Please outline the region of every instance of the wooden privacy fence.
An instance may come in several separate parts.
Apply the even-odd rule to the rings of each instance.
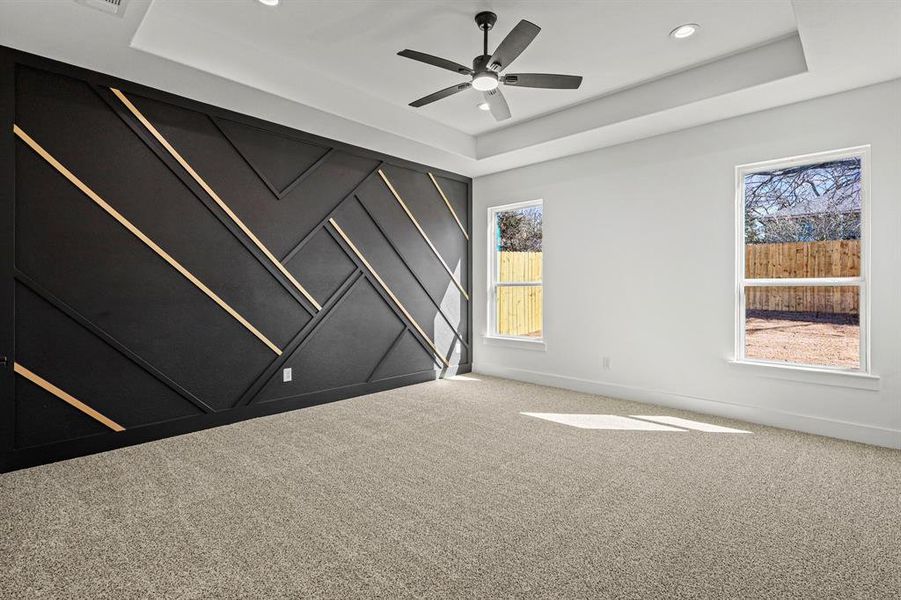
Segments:
[[[836,240],[830,241],[746,245],[745,252],[746,278],[856,277],[860,275],[860,240]],[[859,314],[860,300],[858,287],[853,286],[792,286],[788,287],[747,287],[746,292],[746,309],[751,310],[793,312],[812,312],[842,314]],[[498,332],[503,335],[540,336],[542,328],[543,288],[538,286],[498,287],[496,312]],[[542,252],[500,252],[498,260],[498,282],[542,281]]]
[[[761,244],[750,244],[745,247],[745,278],[860,277],[860,240],[835,240],[831,241]],[[859,290],[856,286],[828,287],[793,286],[789,287],[746,287],[746,309],[751,310],[795,312],[811,312],[849,314],[858,314],[860,305]]]
[[[542,286],[517,286],[513,287],[501,286],[497,288],[497,332],[502,335],[541,337],[542,329],[543,291]],[[500,252],[498,260],[498,282],[519,282],[542,281],[542,252]]]

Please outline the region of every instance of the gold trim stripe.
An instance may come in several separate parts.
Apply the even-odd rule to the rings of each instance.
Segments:
[[[437,190],[438,191],[447,207],[458,225],[467,242],[470,238],[457,214],[436,179],[430,171],[428,175]]]
[[[452,281],[467,300],[469,300],[468,294],[456,277],[416,219],[386,176],[382,169],[378,169],[378,173],[404,211],[410,219],[449,275]]]
[[[323,308],[312,296],[256,236],[178,152],[154,126],[120,90],[114,88],[110,88],[113,93],[144,126],[169,153],[207,193],[226,214],[251,240],[292,284],[297,290],[303,294],[318,311]]]
[[[281,350],[251,324],[170,255],[154,242],[59,162],[18,126],[14,124],[13,129],[14,133],[86,195],[111,216],[143,242],[229,314],[239,322],[278,355],[282,354]]]
[[[387,285],[360,251],[334,219],[330,217],[329,222],[349,246],[352,250],[398,307],[432,348],[436,357],[447,367],[451,366],[428,335],[424,331],[392,291]]]
[[[125,428],[72,396],[66,392],[39,376],[15,361],[14,366],[15,372],[51,394],[64,401],[78,410],[98,421],[113,430],[118,432],[126,430]]]

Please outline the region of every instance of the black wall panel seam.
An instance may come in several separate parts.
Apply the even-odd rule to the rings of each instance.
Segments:
[[[102,90],[91,86],[98,95],[145,144],[157,157],[214,216],[299,304],[312,317],[316,312],[307,299],[297,290],[259,250],[234,222],[232,222],[207,194],[159,143],[129,112],[107,95],[108,90]]]
[[[440,305],[430,293],[417,274],[410,266],[406,259],[375,218],[363,202],[358,197],[354,196],[358,203],[385,240],[394,253],[420,287],[453,332],[457,338],[468,350],[470,346],[464,338],[453,325],[442,309]]]
[[[355,196],[358,189],[368,181],[381,167],[383,163],[379,162],[367,175],[363,180],[362,180],[325,215],[316,226],[301,239],[285,256],[282,260],[282,264],[287,264],[305,245],[317,233],[324,228],[327,229],[326,224],[349,199]]]
[[[410,330],[409,326],[405,326],[403,330],[398,334],[386,352],[382,356],[372,369],[366,379],[367,383],[371,382],[375,374],[385,361],[387,357],[391,354],[404,337]]]
[[[208,414],[216,411],[195,395],[181,386],[139,355],[131,350],[121,342],[42,286],[25,273],[17,269],[15,275],[15,279],[27,287],[38,296],[68,317],[94,336],[101,340],[153,377]]]
[[[366,267],[348,247],[342,237],[335,232],[330,227],[326,227],[326,229],[332,237],[340,246],[347,255],[362,272],[364,277],[369,281],[371,285],[394,313],[404,324],[410,328],[416,338],[430,357],[435,357],[435,352],[427,340],[423,339],[422,335],[418,332],[416,327],[409,327],[411,324],[403,313],[395,304],[379,282],[371,275]],[[449,360],[449,356],[444,358]]]
[[[317,329],[331,317],[335,309],[348,297],[350,292],[363,277],[361,270],[355,270],[324,305],[322,310],[309,322],[305,325],[285,347],[282,355],[276,358],[245,391],[234,405],[235,407],[253,404],[266,385],[285,363],[301,349],[306,342],[310,339]]]
[[[199,291],[261,342],[278,355],[282,351],[258,329],[226,302],[214,291],[198,278],[177,259],[149,237],[129,220],[114,206],[100,196],[91,188],[59,162],[34,140],[20,129],[16,127],[15,132],[26,144],[70,183],[92,202],[95,207],[111,218],[167,265],[186,279]]]
[[[327,161],[336,151],[334,147],[329,148],[309,167],[302,172],[290,183],[283,190],[278,190],[274,183],[261,171],[257,167],[242,151],[220,124],[218,119],[208,115],[206,115],[223,137],[233,148],[236,152],[248,166],[266,186],[278,200],[282,199]]]
[[[329,148],[315,163],[305,170],[278,194],[278,199],[281,200],[291,193],[291,191],[300,185],[330,158],[337,152],[334,148]]]
[[[459,290],[463,295],[466,301],[470,301],[470,291],[455,275],[441,253],[432,241],[430,237],[414,214],[412,210],[402,197],[384,172],[380,168],[379,173],[380,177],[408,218],[410,223],[417,232],[422,240],[429,249],[432,255],[446,273],[451,281]]]

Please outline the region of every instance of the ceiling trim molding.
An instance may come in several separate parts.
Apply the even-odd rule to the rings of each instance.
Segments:
[[[571,136],[589,134],[595,130],[716,97],[808,72],[804,50],[797,31],[764,44],[672,73],[521,123],[480,135],[476,141],[476,159],[483,159]]]

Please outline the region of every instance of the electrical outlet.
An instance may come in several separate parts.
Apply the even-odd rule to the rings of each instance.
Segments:
[[[611,367],[611,358],[608,356],[603,356],[602,359],[602,366],[604,370],[609,370]]]
[[[283,371],[283,382],[291,382],[292,380],[292,368],[284,368]]]

